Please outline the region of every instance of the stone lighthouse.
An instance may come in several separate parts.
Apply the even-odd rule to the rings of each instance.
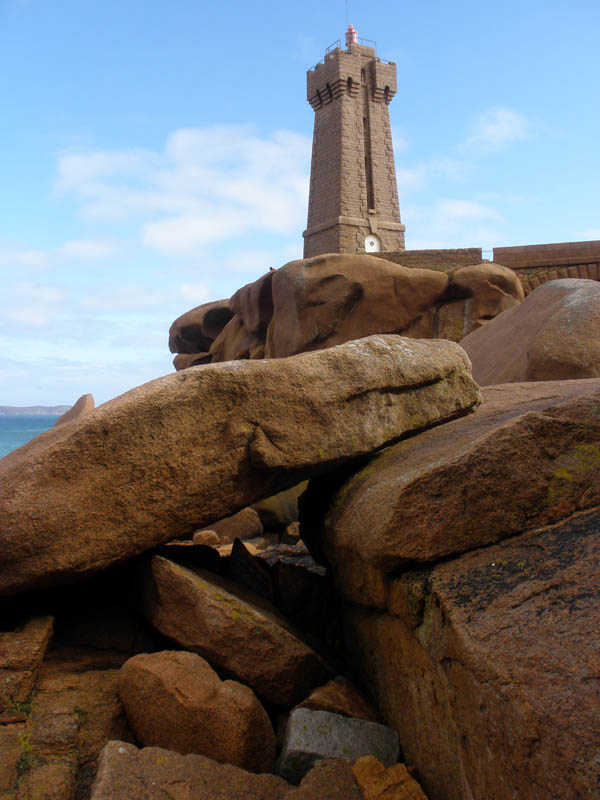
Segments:
[[[396,92],[396,66],[376,57],[375,48],[361,44],[351,24],[346,34],[346,49],[338,45],[327,52],[323,60],[307,73],[307,98],[315,113],[307,228],[304,234],[304,258],[326,253],[353,253],[403,250],[405,226],[401,223],[388,106]]]

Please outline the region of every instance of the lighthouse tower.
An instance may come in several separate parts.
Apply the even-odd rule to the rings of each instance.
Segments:
[[[376,57],[375,48],[358,43],[357,33],[351,24],[346,34],[346,48],[337,47],[327,52],[323,60],[307,73],[307,98],[315,113],[307,228],[304,234],[304,258],[327,253],[353,253],[403,250],[405,225],[401,224],[388,107],[396,91],[396,66]]]

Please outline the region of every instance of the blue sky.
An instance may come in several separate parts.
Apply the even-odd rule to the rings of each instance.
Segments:
[[[345,0],[253,3],[138,0],[0,0],[0,87],[2,111],[0,130],[0,405],[66,404],[91,391],[98,403],[173,369],[167,343],[168,326],[177,316],[201,302],[226,297],[271,267],[301,256],[305,222],[313,113],[305,99],[305,73],[346,30]],[[596,0],[567,2],[526,0],[496,4],[466,0],[406,4],[390,0],[348,0],[349,18],[361,36],[377,41],[378,54],[397,63],[398,92],[390,107],[401,209],[408,247],[496,246],[600,238],[598,172],[600,4]]]

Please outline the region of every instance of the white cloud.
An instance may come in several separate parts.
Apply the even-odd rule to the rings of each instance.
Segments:
[[[10,287],[5,296],[6,300],[0,309],[4,324],[16,323],[21,326],[38,328],[46,325],[63,309],[65,298],[63,290],[59,286],[48,284],[36,284],[29,282],[22,282]]]
[[[10,271],[16,270],[35,271],[44,269],[66,263],[86,262],[111,257],[118,251],[118,244],[112,240],[102,239],[84,239],[70,240],[55,248],[50,248],[46,250],[33,249],[23,245],[0,246],[0,268],[5,268]]]
[[[115,242],[104,239],[79,239],[65,242],[63,245],[55,250],[54,254],[57,259],[63,258],[73,261],[86,261],[106,258],[115,255],[118,249]]]
[[[150,151],[137,148],[122,151],[110,151],[91,153],[65,154],[60,157],[58,165],[57,188],[64,191],[73,190],[84,194],[88,192],[94,194],[97,187],[97,182],[111,176],[136,175],[141,171],[145,171],[156,166],[154,154]]]
[[[178,288],[178,292],[181,298],[189,303],[197,305],[212,299],[210,287],[206,284],[195,284],[181,283]]]
[[[463,220],[499,219],[501,216],[498,211],[480,203],[467,200],[455,200],[442,198],[438,201],[436,213],[440,219],[448,220],[452,225],[457,220]]]
[[[600,228],[587,228],[581,232],[580,236],[585,240],[595,240],[600,239]]]
[[[528,138],[530,134],[530,124],[523,114],[513,109],[507,108],[495,108],[477,114],[471,123],[467,139],[461,146],[465,150],[484,152],[497,150],[514,142]]]
[[[394,133],[392,129],[392,143],[394,155],[404,151],[408,149],[408,140],[404,137]]]
[[[101,311],[118,312],[144,309],[160,305],[164,300],[164,293],[153,291],[143,286],[123,286],[110,291],[99,292],[83,297],[80,304],[82,309],[86,311]]]
[[[49,254],[47,251],[33,249],[25,246],[5,246],[0,248],[0,268],[6,267],[12,270],[16,269],[35,270],[43,269],[48,266]]]
[[[59,161],[57,189],[75,195],[81,202],[84,215],[95,220],[127,222],[138,220],[140,241],[160,253],[177,255],[192,254],[205,245],[223,241],[252,231],[284,235],[296,233],[304,225],[308,193],[308,168],[311,142],[308,138],[289,131],[280,130],[267,137],[259,137],[251,126],[218,125],[207,128],[178,130],[169,136],[162,152],[134,149],[130,151],[108,151],[85,154],[64,154]]]
[[[205,213],[187,214],[166,218],[145,224],[141,230],[141,239],[144,244],[166,254],[181,255],[191,252],[203,245],[223,240],[231,236],[235,236],[248,226],[247,219],[241,210],[227,209],[214,209],[206,208]]]
[[[277,268],[293,260],[301,259],[303,255],[303,242],[299,240],[295,243],[286,245],[280,248],[271,250],[263,249],[240,249],[229,254],[224,262],[224,267],[229,271],[242,274],[247,273],[254,279],[265,273],[271,267]]]
[[[431,206],[409,206],[405,209],[404,220],[407,226],[407,247],[411,249],[420,249],[482,246],[486,247],[491,243],[496,244],[503,239],[501,233],[497,228],[502,222],[502,215],[494,208],[475,201],[458,199],[441,198]]]
[[[408,168],[402,165],[396,165],[397,184],[401,200],[403,193],[425,188],[435,180],[445,179],[462,183],[467,177],[472,167],[467,162],[450,158],[440,157],[421,162],[415,166]]]

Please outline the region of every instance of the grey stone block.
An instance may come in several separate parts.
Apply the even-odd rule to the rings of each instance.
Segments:
[[[290,716],[285,733],[283,746],[279,761],[279,774],[290,782],[297,784],[318,760],[328,758],[344,758],[352,761],[364,755],[374,755],[386,766],[391,766],[397,762],[399,754],[399,741],[397,732],[386,726],[356,718],[351,718],[328,712],[303,708],[297,708]]]

